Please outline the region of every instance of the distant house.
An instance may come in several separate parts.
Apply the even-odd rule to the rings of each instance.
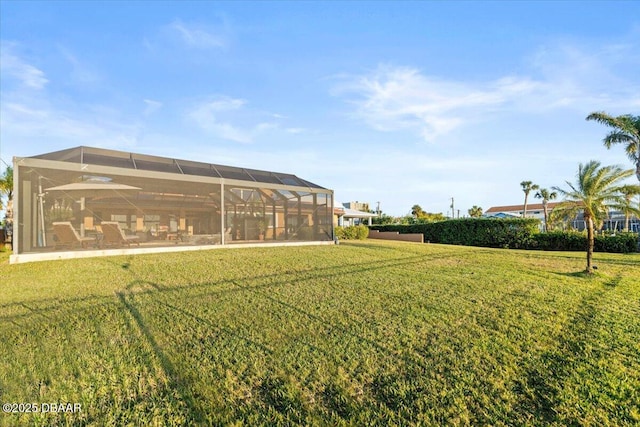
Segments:
[[[334,224],[340,226],[349,226],[363,224],[366,219],[367,225],[371,225],[371,219],[378,216],[375,214],[351,208],[350,206],[354,206],[353,202],[349,203],[342,203],[336,202],[334,209]],[[360,206],[364,205],[368,206],[368,204],[361,204]]]
[[[484,217],[495,218],[506,218],[523,217],[524,205],[518,205],[496,206],[488,209],[483,215]],[[602,230],[616,230],[620,231],[624,229],[625,225],[625,215],[618,211],[610,211],[607,219],[603,223]],[[539,219],[543,224],[544,220],[544,209],[542,204],[527,204],[527,218],[532,218]],[[572,222],[572,228],[579,230],[583,230],[587,228],[581,211]],[[632,217],[629,225],[630,231],[636,232],[640,230],[640,219]],[[549,213],[562,202],[550,202],[547,204]]]
[[[365,202],[360,202],[357,201],[353,202],[347,202],[342,204],[345,208],[355,210],[355,211],[370,212],[369,203]]]
[[[520,218],[521,216],[522,215],[513,214],[506,212],[496,212],[498,213],[493,213],[490,215],[486,214],[482,216],[488,217],[505,219],[503,218]]]
[[[496,206],[488,209],[483,216],[488,217],[498,217],[502,218],[509,217],[523,217],[524,209],[524,204],[518,205]],[[544,209],[542,203],[533,203],[527,205],[527,218],[535,218],[544,221]],[[551,212],[559,203],[557,202],[548,202],[548,211]]]
[[[609,212],[607,219],[603,221],[602,230],[607,230],[624,231],[626,220],[625,216],[622,212],[613,210]],[[584,230],[586,226],[582,211],[576,217],[572,223],[572,227],[580,231]],[[634,232],[640,232],[640,219],[632,215],[629,220],[629,231]]]

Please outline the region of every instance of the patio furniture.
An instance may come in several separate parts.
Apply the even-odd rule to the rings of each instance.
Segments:
[[[107,222],[103,221],[100,225],[103,235],[102,244],[106,246],[131,246],[131,244],[135,244],[139,246],[139,236],[135,235],[126,235],[117,222]]]
[[[71,222],[52,222],[55,236],[55,250],[64,247],[76,248],[77,247],[86,248],[89,243],[95,243],[95,239],[91,237],[81,237],[72,226]]]

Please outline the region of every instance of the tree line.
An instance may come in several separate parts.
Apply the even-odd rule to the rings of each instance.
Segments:
[[[629,231],[629,219],[634,215],[640,218],[640,204],[635,204],[633,200],[634,196],[640,195],[640,185],[626,184],[625,180],[635,174],[640,183],[640,116],[628,115],[613,116],[604,112],[593,112],[586,117],[586,121],[594,121],[610,128],[610,132],[605,136],[602,142],[608,149],[617,145],[622,145],[625,153],[636,169],[625,169],[617,165],[603,166],[598,160],[592,160],[578,166],[575,182],[566,181],[566,187],[553,186],[550,190],[527,180],[520,183],[524,196],[523,217],[527,218],[527,211],[530,193],[534,192],[534,197],[541,200],[544,213],[544,231],[548,232],[553,224],[570,223],[581,211],[585,222],[587,233],[587,273],[593,273],[592,257],[593,258],[595,230],[602,228],[610,210],[617,210],[625,214],[625,231]],[[439,221],[447,219],[442,213],[427,213],[418,205],[413,205],[410,215],[402,217],[392,217],[384,215],[374,219],[375,224],[415,224]],[[470,217],[481,217],[483,213],[482,207],[474,206],[467,211]],[[549,202],[561,196],[562,200],[549,213]],[[638,251],[640,251],[640,231],[638,237]]]
[[[598,160],[592,160],[584,164],[580,163],[574,182],[566,181],[566,188],[555,186],[550,190],[541,188],[530,181],[522,181],[520,184],[525,195],[523,216],[526,216],[528,194],[532,191],[537,190],[535,197],[542,199],[545,222],[544,227],[547,232],[550,224],[559,220],[575,218],[579,212],[582,212],[587,232],[587,260],[586,273],[593,273],[592,261],[594,248],[594,235],[596,229],[601,229],[610,210],[617,210],[625,214],[625,231],[629,231],[629,218],[633,215],[640,217],[640,206],[634,204],[633,197],[640,194],[640,185],[625,184],[625,180],[635,174],[640,183],[640,116],[627,115],[613,116],[603,112],[593,112],[586,117],[586,121],[595,121],[612,129],[604,138],[603,143],[608,149],[615,145],[622,145],[627,156],[634,163],[635,169],[625,169],[617,165],[603,166]],[[564,199],[555,206],[549,219],[548,202],[558,197],[559,194]],[[640,251],[640,231],[638,237],[638,248]]]

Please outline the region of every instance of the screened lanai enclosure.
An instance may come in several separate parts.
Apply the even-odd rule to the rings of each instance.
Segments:
[[[179,247],[287,242],[329,242],[333,240],[333,192],[294,175],[86,147],[79,147],[36,156],[14,159],[15,204],[14,223],[14,254],[53,253],[60,251],[103,251],[111,249]]]

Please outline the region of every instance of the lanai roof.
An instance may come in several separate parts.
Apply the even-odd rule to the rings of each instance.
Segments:
[[[80,146],[72,148],[30,157],[37,159],[116,167],[130,169],[163,172],[179,174],[232,179],[253,182],[286,185],[323,189],[325,188],[300,178],[295,175],[282,173],[228,166],[185,160],[176,159],[90,147]]]

